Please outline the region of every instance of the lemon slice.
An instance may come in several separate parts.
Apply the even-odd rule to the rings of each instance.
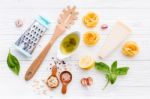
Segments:
[[[81,57],[79,62],[79,66],[83,69],[92,69],[90,68],[94,67],[95,63],[95,61],[90,55],[86,55],[82,57]]]

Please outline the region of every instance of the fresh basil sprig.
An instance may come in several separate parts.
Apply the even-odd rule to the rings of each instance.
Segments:
[[[13,55],[12,55],[10,51],[9,52],[7,58],[7,64],[11,71],[15,73],[17,75],[19,75],[20,68],[20,64],[17,58]]]
[[[126,75],[129,69],[129,67],[123,67],[117,68],[117,61],[114,61],[111,66],[110,68],[107,64],[106,64],[102,62],[96,62],[95,64],[95,68],[100,71],[104,72],[106,76],[107,82],[103,89],[105,89],[108,85],[109,83],[114,84],[115,83],[118,76],[122,75]]]

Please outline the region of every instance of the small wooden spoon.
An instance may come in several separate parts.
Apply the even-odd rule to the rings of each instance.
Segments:
[[[56,75],[57,71],[57,66],[55,64],[52,68],[52,73],[47,80],[47,82],[46,82],[48,86],[48,87],[53,88],[54,88],[58,87],[59,83],[59,81]]]
[[[68,71],[63,71],[60,75],[60,79],[62,83],[62,91],[61,89],[62,93],[62,94],[66,94],[67,90],[67,86],[72,80],[72,74]]]

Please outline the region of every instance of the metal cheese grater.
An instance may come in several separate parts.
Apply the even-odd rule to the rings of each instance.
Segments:
[[[29,57],[31,57],[32,54],[38,43],[43,35],[48,29],[48,27],[50,23],[47,19],[41,16],[39,16],[32,24],[23,34],[24,35],[20,35],[22,36],[16,41],[14,45],[16,48],[17,49],[25,55]]]

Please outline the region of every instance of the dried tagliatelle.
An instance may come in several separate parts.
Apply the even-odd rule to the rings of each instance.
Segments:
[[[129,41],[125,43],[122,49],[122,53],[127,56],[134,56],[139,52],[139,48],[136,42],[132,41]]]
[[[83,39],[84,43],[89,46],[93,46],[94,45],[98,42],[100,37],[99,38],[99,34],[93,31],[89,31],[85,33],[84,32]]]
[[[99,20],[98,15],[97,14],[93,12],[91,12],[87,13],[83,18],[83,21],[85,25],[85,26],[90,27],[95,27],[97,24]]]

